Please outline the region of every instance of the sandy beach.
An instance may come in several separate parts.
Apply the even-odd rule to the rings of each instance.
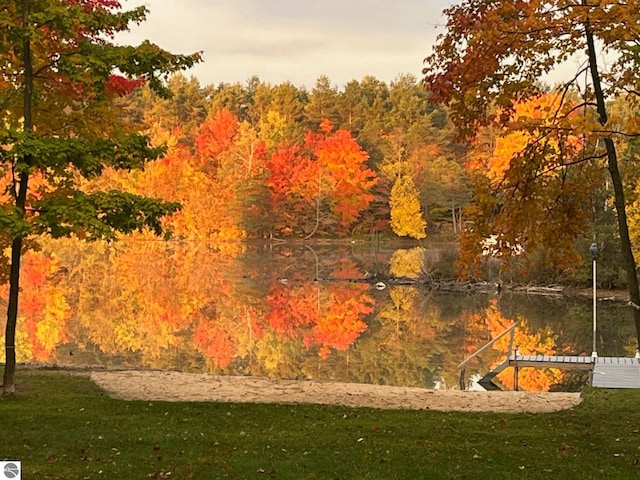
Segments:
[[[348,383],[323,382],[302,380],[286,380],[238,376],[222,376],[162,371],[93,371],[90,378],[110,396],[124,400],[180,401],[253,402],[287,404],[318,404],[387,409],[404,409],[450,411],[545,413],[569,409],[580,403],[580,393],[534,392],[511,392],[507,391],[487,392],[443,390]]]

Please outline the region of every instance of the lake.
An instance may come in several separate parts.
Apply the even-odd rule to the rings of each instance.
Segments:
[[[377,242],[316,242],[312,244],[276,242],[266,244],[139,241],[124,241],[112,244],[65,241],[46,242],[42,250],[25,255],[17,346],[18,362],[114,368],[166,369],[191,372],[353,382],[449,389],[460,389],[459,363],[513,324],[517,324],[514,343],[522,354],[591,354],[592,345],[592,299],[504,292],[448,292],[425,288],[425,280],[451,268],[451,246],[443,245],[386,244]],[[597,350],[600,356],[634,356],[635,331],[630,310],[620,303],[598,302]],[[574,391],[586,383],[585,372],[522,368],[519,377],[520,389]],[[473,388],[473,381],[505,358],[509,347],[506,336],[468,365],[463,385]],[[513,371],[508,368],[500,378],[506,389],[513,385]]]

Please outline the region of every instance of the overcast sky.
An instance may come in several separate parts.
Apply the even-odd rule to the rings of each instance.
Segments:
[[[144,3],[150,11],[146,22],[132,28],[132,32],[117,39],[124,43],[135,44],[147,39],[174,53],[204,52],[204,62],[186,73],[198,78],[202,86],[224,82],[243,83],[253,75],[273,85],[288,81],[299,87],[312,88],[320,75],[327,75],[333,84],[341,88],[350,80],[360,80],[367,74],[389,83],[400,74],[408,73],[420,78],[423,58],[429,54],[437,33],[443,33],[441,11],[451,4],[450,0],[147,0],[121,0],[125,11]]]

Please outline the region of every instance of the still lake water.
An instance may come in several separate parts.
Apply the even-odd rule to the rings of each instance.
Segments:
[[[46,245],[41,255],[25,263],[26,278],[36,279],[23,285],[17,352],[19,361],[45,364],[157,369],[298,379],[311,379],[451,389],[460,389],[459,363],[514,323],[518,324],[514,343],[522,354],[591,354],[592,345],[592,299],[505,293],[455,293],[426,289],[423,279],[446,268],[448,247],[351,243],[212,244],[181,242],[130,241],[113,244],[80,244],[66,240]],[[633,356],[635,332],[630,311],[620,303],[599,302],[597,345],[599,356]],[[521,390],[577,390],[586,382],[585,372],[521,369],[519,380]],[[465,386],[505,358],[509,341],[505,337],[466,368]],[[500,379],[507,389],[512,383],[513,373],[509,368]],[[46,269],[48,275],[37,277],[38,269]]]

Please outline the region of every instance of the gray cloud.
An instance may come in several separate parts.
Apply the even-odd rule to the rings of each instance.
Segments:
[[[342,85],[353,79],[360,79],[365,75],[372,75],[389,82],[400,73],[410,73],[419,76],[422,60],[429,52],[436,35],[435,24],[441,23],[440,12],[450,4],[447,0],[268,0],[146,0],[150,11],[148,21],[118,39],[126,43],[136,43],[146,38],[173,52],[186,53],[204,50],[205,62],[190,71],[204,84],[243,82],[253,74],[274,84],[289,81],[301,86],[311,87],[320,75],[327,75],[335,84]],[[127,0],[122,4],[125,9],[138,5],[141,1]]]

